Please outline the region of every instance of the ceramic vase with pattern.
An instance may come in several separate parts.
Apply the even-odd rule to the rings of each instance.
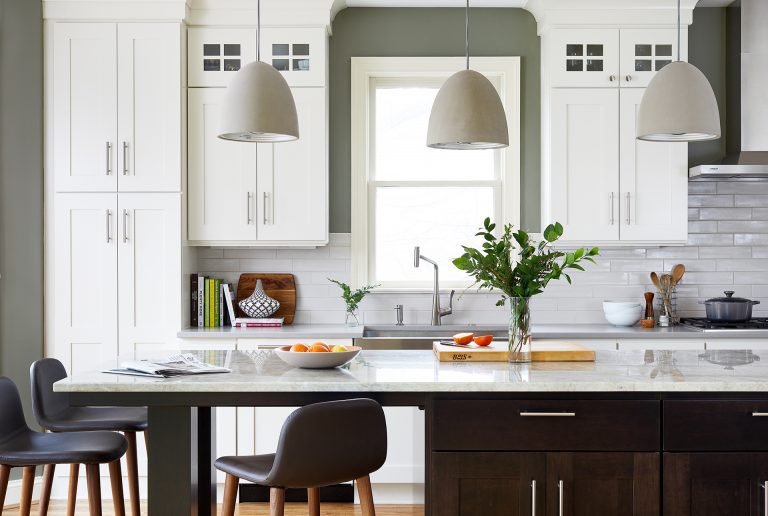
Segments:
[[[280,307],[280,303],[266,294],[263,289],[262,280],[258,279],[253,293],[249,297],[244,299],[239,302],[239,306],[246,315],[253,318],[267,318],[274,314]]]

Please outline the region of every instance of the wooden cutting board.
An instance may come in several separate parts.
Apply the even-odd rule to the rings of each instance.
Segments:
[[[237,287],[235,310],[238,317],[248,317],[238,306],[239,301],[248,297],[253,293],[258,279],[262,280],[263,288],[266,294],[280,302],[280,307],[272,317],[284,317],[284,325],[292,324],[295,316],[296,306],[296,288],[294,276],[291,274],[276,274],[244,273],[240,275]]]
[[[472,347],[462,348],[441,344],[436,340],[433,344],[433,350],[438,360],[442,362],[504,362],[508,360],[507,341],[495,341],[486,347],[480,347],[473,344]],[[549,341],[538,343],[534,340],[532,347],[532,362],[595,362],[595,352],[588,348],[572,342],[565,342]]]

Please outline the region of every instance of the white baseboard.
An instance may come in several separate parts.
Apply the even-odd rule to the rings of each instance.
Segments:
[[[22,480],[17,480],[9,481],[4,506],[17,505],[20,503],[20,499],[22,487]],[[33,493],[32,500],[35,501],[39,498],[42,482],[42,477],[36,477],[33,486]]]

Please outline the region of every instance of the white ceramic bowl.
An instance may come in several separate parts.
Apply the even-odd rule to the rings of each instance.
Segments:
[[[605,312],[604,314],[609,323],[615,326],[632,326],[638,323],[642,317],[643,309],[639,304],[637,307]]]
[[[633,309],[637,307],[643,307],[639,302],[629,302],[613,301],[607,300],[603,302],[603,310],[605,314],[629,309]]]
[[[347,346],[348,352],[290,352],[291,345],[274,349],[277,356],[288,364],[294,367],[313,369],[326,369],[338,367],[346,364],[353,360],[360,352],[362,348],[358,346]]]

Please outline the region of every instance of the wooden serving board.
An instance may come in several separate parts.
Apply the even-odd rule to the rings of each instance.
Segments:
[[[433,350],[438,360],[442,362],[504,362],[508,360],[507,341],[495,341],[486,347],[480,347],[473,344],[471,347],[463,348],[442,344],[437,340],[433,344]],[[548,341],[537,344],[535,340],[532,345],[532,362],[595,362],[595,352],[589,348],[570,342],[558,342]]]
[[[240,275],[237,287],[235,309],[236,313],[238,317],[248,317],[239,307],[238,303],[252,294],[255,288],[258,279],[262,280],[263,288],[266,294],[280,302],[280,307],[272,317],[284,317],[284,325],[292,324],[295,316],[296,306],[296,286],[293,274],[276,274],[244,273]]]

